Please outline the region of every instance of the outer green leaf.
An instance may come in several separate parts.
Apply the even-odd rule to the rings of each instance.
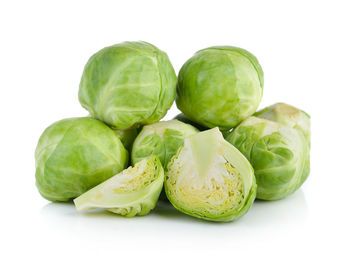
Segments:
[[[274,121],[301,131],[304,135],[308,143],[307,158],[300,183],[299,187],[304,183],[308,176],[310,172],[310,155],[311,141],[310,137],[311,133],[311,129],[310,116],[303,111],[297,108],[287,104],[281,103],[277,103],[262,110],[255,113],[254,115],[260,118],[264,118],[269,120]]]
[[[172,120],[168,121],[164,121],[149,125],[144,126],[142,130],[135,140],[133,146],[131,154],[131,158],[133,165],[145,158],[153,154],[158,156],[164,168],[166,169],[167,165],[171,158],[175,155],[177,151],[183,144],[185,138],[194,134],[198,132],[196,128],[188,124],[186,124],[177,120]]]
[[[308,144],[302,132],[296,129],[268,120],[255,117],[250,117],[244,121],[229,134],[226,139],[243,153],[253,166],[258,186],[257,195],[258,199],[273,200],[280,199],[292,193],[299,188],[303,181],[303,176],[304,172],[307,168],[308,156]]]

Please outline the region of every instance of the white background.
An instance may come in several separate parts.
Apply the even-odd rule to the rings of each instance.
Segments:
[[[0,127],[1,167],[0,252],[9,252],[161,252],[222,252],[304,252],[308,251],[349,252],[349,227],[350,127],[349,123],[350,95],[350,9],[344,1],[156,1],[0,1],[0,96],[1,122]],[[311,174],[306,183],[293,195],[280,201],[268,202],[257,201],[248,214],[236,222],[223,224],[205,222],[183,215],[167,205],[160,205],[148,216],[129,219],[106,213],[88,215],[77,213],[72,204],[52,204],[42,198],[36,190],[35,183],[34,149],[41,133],[48,125],[63,118],[88,115],[77,100],[78,87],[83,68],[90,55],[102,48],[126,40],[143,40],[154,44],[168,54],[177,73],[181,66],[196,50],[215,45],[232,45],[245,48],[257,56],[265,72],[265,84],[264,95],[260,108],[281,101],[300,107],[312,116],[312,143]],[[174,105],[165,119],[170,119],[178,112]]]

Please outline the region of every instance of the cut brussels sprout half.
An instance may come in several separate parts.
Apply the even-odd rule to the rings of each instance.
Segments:
[[[155,207],[163,186],[164,176],[164,172],[161,164],[157,156],[151,156],[137,163],[136,163],[134,167],[130,167],[88,191],[74,200],[75,205],[78,211],[84,211],[97,208],[104,208],[114,213],[124,216],[129,217],[146,215]]]
[[[137,137],[134,142],[131,154],[131,159],[133,164],[134,164],[147,157],[153,154],[158,156],[165,170],[166,170],[168,162],[169,162],[173,155],[175,155],[180,146],[182,146],[185,138],[199,132],[196,128],[191,125],[182,122],[177,120],[170,120],[144,126],[142,130]]]
[[[48,127],[43,133],[40,138],[35,152],[36,168],[36,185],[41,195],[45,198],[52,201],[67,201],[78,196],[126,168],[128,161],[128,153],[115,133],[105,124],[93,118],[87,117],[85,118],[75,118],[65,119],[57,122]]]
[[[125,42],[104,48],[92,56],[88,61],[84,69],[79,88],[79,100],[82,106],[88,110],[93,117],[103,121],[117,129],[125,129],[137,127],[141,124],[149,124],[159,121],[166,113],[171,106],[175,98],[177,77],[166,53],[160,50],[156,47],[146,42]]]
[[[238,219],[246,213],[252,205],[256,194],[256,187],[253,169],[248,161],[238,150],[225,140],[218,128],[214,128],[196,134],[186,138],[184,142],[184,146],[180,148],[169,164],[165,179],[165,190],[168,198],[175,208],[189,215],[199,218],[212,221],[230,221]]]
[[[222,130],[226,131],[231,129],[237,125],[243,120],[254,113],[258,107],[262,97],[263,91],[263,73],[262,69],[254,55],[243,49],[229,46],[217,46],[200,50],[183,65],[178,76],[176,103],[178,107],[188,119],[208,128],[218,127]]]
[[[257,194],[257,198],[267,200],[276,200],[287,196],[299,188],[304,180],[306,165],[309,155],[309,150],[307,141],[302,132],[294,128],[289,127],[279,123],[268,120],[255,117],[250,117],[244,121],[229,134],[226,139],[243,153],[251,163],[254,169],[258,187]]]

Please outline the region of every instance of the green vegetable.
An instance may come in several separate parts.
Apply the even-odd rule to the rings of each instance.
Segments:
[[[300,185],[306,180],[310,172],[310,149],[311,141],[310,137],[311,133],[311,129],[310,116],[303,111],[290,105],[282,103],[277,103],[262,110],[255,113],[254,115],[260,118],[263,118],[280,123],[287,126],[292,127],[296,129],[301,131],[304,135],[308,144],[308,149],[306,153],[307,159],[304,167]]]
[[[257,198],[267,200],[275,200],[280,199],[289,195],[298,189],[305,180],[309,170],[308,161],[309,163],[309,147],[308,142],[302,131],[277,122],[255,117],[250,117],[244,121],[229,134],[226,139],[243,153],[253,166],[258,186],[257,194]]]
[[[263,118],[280,123],[287,126],[292,127],[301,131],[302,131],[308,142],[310,143],[310,134],[311,130],[310,123],[310,116],[305,112],[290,105],[283,103],[277,103],[255,113],[254,116],[261,118]]]
[[[80,195],[96,185],[104,181],[127,167],[128,157],[128,153],[123,146],[116,134],[107,126],[101,122],[92,118],[87,117],[85,118],[75,118],[65,119],[57,122],[48,127],[43,133],[40,138],[35,152],[36,168],[36,185],[41,195],[45,198],[52,201],[67,201]]]
[[[85,66],[79,89],[79,100],[82,106],[88,110],[92,116],[103,121],[117,129],[125,129],[138,127],[141,124],[149,124],[159,121],[166,113],[174,101],[177,78],[173,68],[166,54],[151,44],[144,42],[125,42],[102,49],[91,57]]]
[[[178,107],[184,114],[189,119],[203,126],[210,128],[218,126],[222,130],[229,130],[254,113],[258,107],[263,93],[263,71],[256,58],[246,50],[239,48],[227,46],[218,46],[204,49],[199,51],[183,65],[179,73],[176,102]]]
[[[131,154],[132,165],[153,154],[158,156],[164,168],[166,169],[169,162],[173,155],[175,155],[180,146],[182,146],[185,138],[199,132],[196,128],[188,124],[186,124],[177,120],[170,120],[144,126],[142,130],[135,140],[133,146]]]
[[[78,211],[83,211],[96,208],[105,208],[110,211],[127,217],[139,216],[148,214],[155,206],[162,188],[164,179],[164,172],[161,164],[157,156],[151,156],[137,163],[136,163],[134,167],[130,167],[118,174],[97,186],[75,199],[74,202]]]
[[[89,117],[63,119],[49,126],[41,135],[35,151],[36,173],[36,186],[43,197],[52,201],[68,201],[73,199],[78,212],[101,208],[126,217],[142,216],[154,209],[158,200],[169,200],[176,209],[191,216],[209,221],[226,222],[239,219],[248,212],[256,198],[267,200],[278,200],[295,192],[309,176],[311,140],[310,116],[303,111],[288,104],[278,103],[256,112],[262,98],[264,85],[264,73],[256,57],[245,49],[229,46],[214,46],[197,51],[180,69],[178,79],[166,53],[149,43],[140,41],[122,43],[103,48],[90,57],[84,68],[79,87],[79,102],[89,113]],[[176,106],[182,111],[172,120],[159,122],[171,107],[176,97]],[[129,152],[132,166],[126,168],[129,162]]]
[[[238,219],[246,213],[252,205],[256,194],[256,187],[254,173],[250,164],[247,160],[238,150],[225,140],[217,127],[209,130],[201,132],[186,138],[184,142],[184,146],[180,148],[169,164],[165,179],[165,190],[168,198],[175,208],[189,215],[200,218],[213,221],[230,221]]]

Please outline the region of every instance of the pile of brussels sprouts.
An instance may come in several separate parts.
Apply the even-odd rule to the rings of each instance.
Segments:
[[[69,201],[73,199],[78,211],[100,208],[125,216],[146,215],[155,207],[159,197],[164,201],[169,200],[176,209],[191,216],[212,221],[233,221],[247,213],[256,198],[264,200],[278,200],[295,192],[308,177],[310,169],[310,117],[304,112],[290,105],[279,103],[256,112],[263,94],[263,71],[256,58],[244,49],[228,46],[211,47],[199,51],[183,65],[177,77],[166,53],[146,42],[125,42],[102,49],[89,59],[84,69],[79,89],[79,102],[90,113],[89,117],[63,119],[50,125],[40,137],[35,153],[36,165],[36,185],[41,195],[51,201]],[[160,122],[176,98],[177,107],[183,112],[172,120]]]

